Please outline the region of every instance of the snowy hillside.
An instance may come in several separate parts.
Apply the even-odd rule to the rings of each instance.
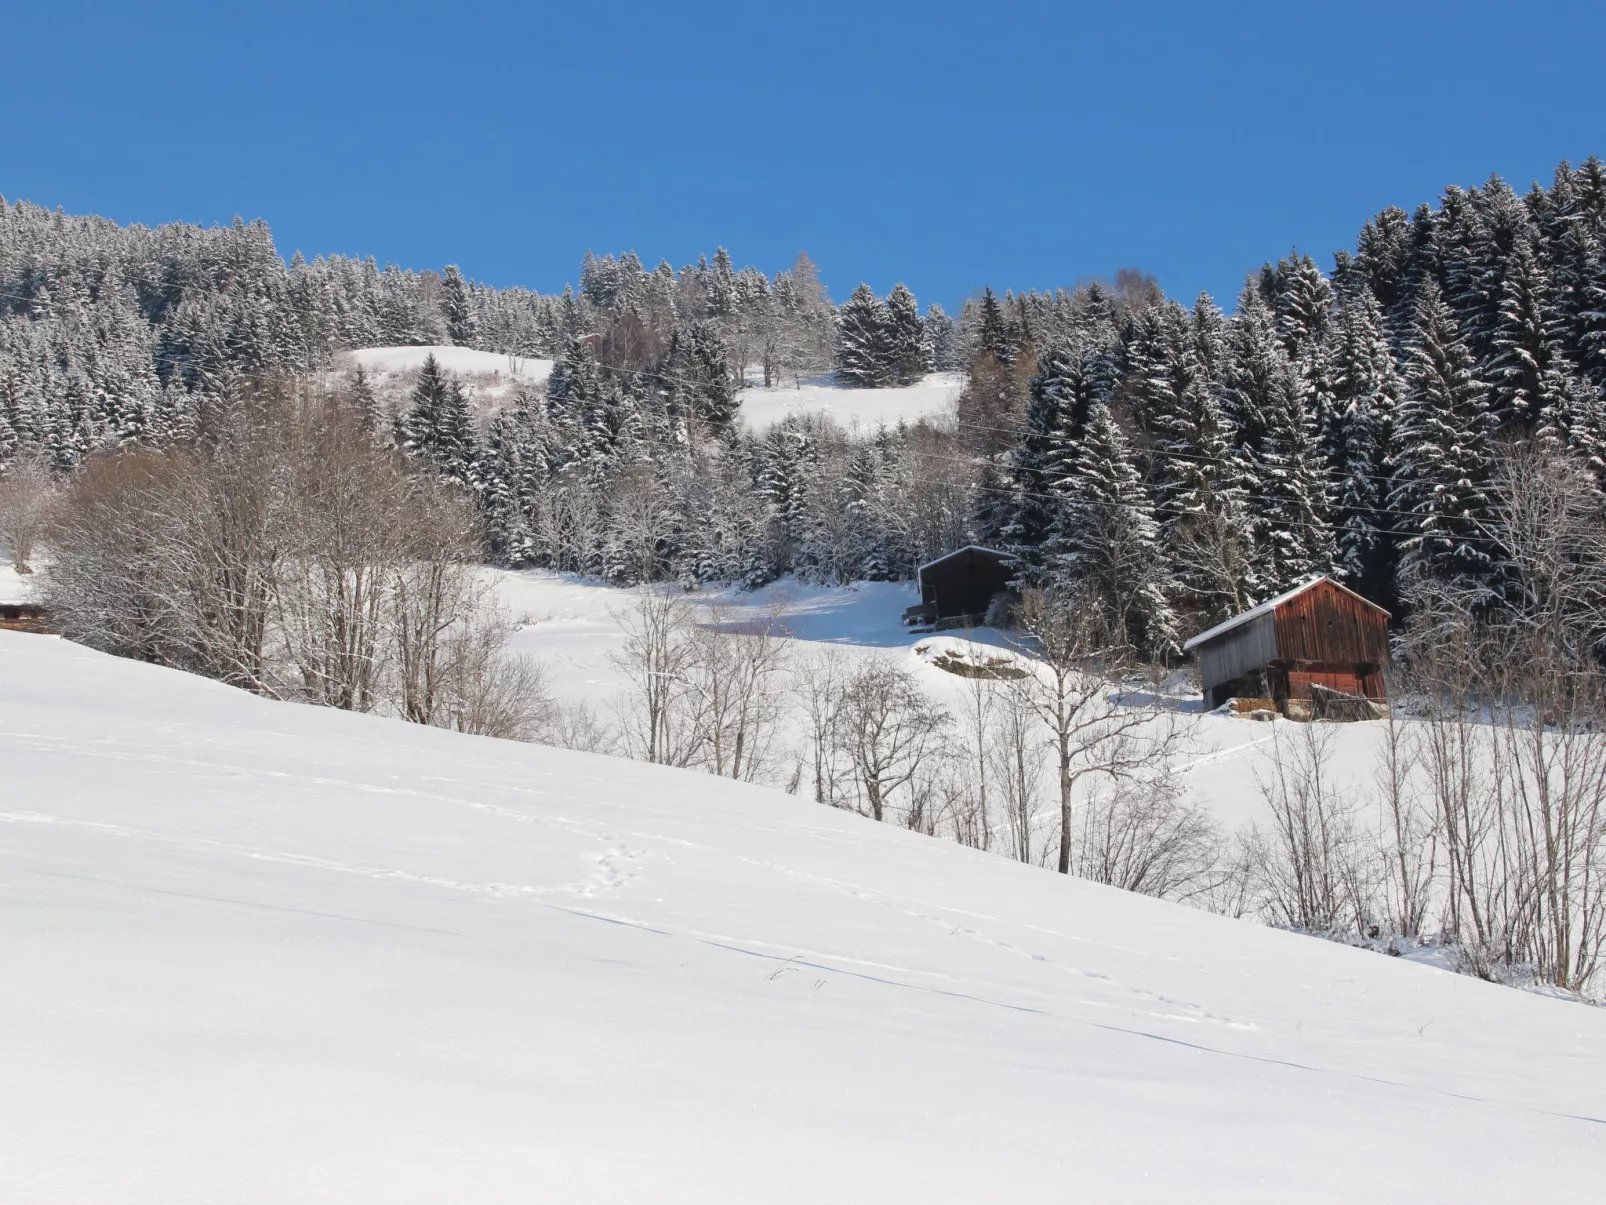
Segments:
[[[793,413],[823,413],[845,426],[873,430],[876,426],[948,417],[964,383],[962,373],[934,373],[917,384],[905,387],[867,389],[838,387],[831,376],[810,378],[797,387],[779,386],[766,388],[750,380],[740,395],[740,417],[752,430],[761,431]]]
[[[18,574],[11,559],[0,550],[0,603],[29,602],[33,596],[34,583],[37,579],[37,574]]]
[[[364,348],[337,354],[334,368],[343,375],[361,365],[379,397],[396,400],[412,388],[417,372],[427,357],[433,355],[442,368],[460,379],[470,397],[490,406],[508,399],[520,384],[539,390],[551,373],[553,360],[512,356],[455,346],[401,346]]]
[[[1606,1013],[1065,879],[766,791],[692,774],[259,700],[222,686],[44,638],[0,632],[0,955],[8,972],[0,1001],[0,1200],[33,1202],[1066,1201],[1596,1200],[1606,1153]]]
[[[876,426],[947,417],[964,384],[962,373],[935,373],[914,386],[879,389],[837,387],[831,375],[809,378],[798,386],[763,387],[752,374],[740,395],[740,417],[750,428],[760,432],[792,413],[825,413],[846,427],[873,430]],[[378,395],[396,402],[410,389],[425,358],[431,355],[462,382],[470,397],[492,407],[508,399],[519,385],[540,389],[552,372],[553,360],[511,356],[453,346],[370,347],[337,354],[334,369],[342,375],[361,365]]]
[[[513,638],[514,650],[534,656],[546,668],[554,696],[566,703],[582,702],[604,717],[613,712],[627,678],[611,658],[626,639],[619,618],[633,607],[633,592],[544,571],[493,572],[501,602],[514,616],[526,621]],[[844,587],[807,586],[788,578],[755,591],[724,590],[699,595],[727,609],[729,621],[755,623],[777,617],[800,654],[821,643],[836,646],[850,657],[890,652],[905,658],[924,689],[958,713],[965,709],[966,680],[937,667],[921,647],[959,638],[922,636],[909,631],[900,621],[901,610],[918,599],[912,583],[860,583]],[[1196,697],[1180,717],[1188,730],[1187,751],[1179,766],[1187,794],[1230,831],[1267,818],[1255,780],[1271,775],[1272,726],[1202,713]],[[1382,725],[1358,724],[1330,728],[1338,782],[1359,785],[1369,782]],[[999,634],[983,628],[970,635],[978,642],[1003,643]],[[800,745],[805,739],[800,714],[790,740]],[[1058,822],[1045,811],[1044,824]]]

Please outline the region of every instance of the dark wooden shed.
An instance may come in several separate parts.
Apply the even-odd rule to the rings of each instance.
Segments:
[[[46,608],[41,605],[28,603],[0,603],[0,629],[44,633],[50,632]]]
[[[1205,700],[1214,708],[1235,697],[1271,698],[1280,711],[1288,712],[1288,700],[1311,700],[1314,686],[1380,702],[1387,700],[1385,676],[1388,664],[1387,611],[1331,579],[1320,576],[1190,639],[1183,648],[1197,654]]]
[[[956,626],[968,622],[981,622],[994,598],[1008,587],[1016,569],[1017,558],[1003,551],[970,545],[921,565],[916,572],[922,601],[904,612],[904,623],[927,623],[936,626]]]

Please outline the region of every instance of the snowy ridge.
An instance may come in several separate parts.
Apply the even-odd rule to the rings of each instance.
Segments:
[[[813,377],[795,387],[779,386],[766,388],[754,383],[750,374],[748,386],[741,391],[739,417],[751,430],[762,432],[790,415],[812,413],[824,414],[846,427],[866,429],[949,417],[964,385],[964,376],[958,373],[932,373],[915,385],[883,388],[857,388],[838,386],[833,376]]]
[[[22,1201],[214,1202],[437,1201],[1121,1201],[1594,1200],[1606,1147],[1606,1014],[1052,875],[778,794],[694,774],[262,700],[176,672],[101,656],[58,640],[0,633],[0,950],[9,974],[1,998],[0,1199]]]
[[[487,404],[498,403],[510,397],[518,386],[543,387],[552,370],[553,360],[481,351],[459,346],[406,346],[365,348],[339,353],[335,358],[335,371],[345,374],[360,366],[369,375],[376,392],[382,396],[396,395],[411,389],[414,376],[429,356],[433,356],[444,370],[460,378],[470,397]]]

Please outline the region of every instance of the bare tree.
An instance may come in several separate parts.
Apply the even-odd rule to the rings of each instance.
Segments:
[[[1076,870],[1079,876],[1127,890],[1169,899],[1190,900],[1214,890],[1229,872],[1223,867],[1225,842],[1219,828],[1202,808],[1184,802],[1180,784],[1170,776],[1117,780],[1110,790],[1091,799],[1081,812],[1081,833]]]
[[[50,535],[54,555],[43,587],[66,635],[107,651],[172,665],[264,693],[281,693],[267,663],[271,585],[289,527],[280,480],[285,453],[268,435],[291,410],[289,399],[272,393],[248,398],[217,420],[218,442],[157,452],[122,453],[93,460],[68,487]]]
[[[1373,897],[1369,875],[1370,845],[1358,822],[1360,804],[1334,781],[1331,766],[1332,728],[1322,723],[1280,723],[1274,731],[1275,749],[1270,773],[1257,781],[1271,817],[1270,833],[1255,830],[1250,839],[1255,874],[1263,895],[1262,906],[1276,923],[1311,932],[1367,932],[1372,926],[1370,903]]]
[[[392,672],[393,650],[387,638],[388,611],[396,576],[409,566],[409,525],[418,517],[412,485],[395,454],[374,447],[360,435],[360,418],[338,405],[309,407],[285,434],[293,450],[286,485],[294,512],[285,553],[277,564],[273,592],[276,628],[282,660],[291,668],[302,696],[316,703],[366,712],[379,706]]]
[[[190,670],[260,692],[355,710],[380,710],[417,721],[495,735],[528,737],[540,729],[551,706],[536,668],[504,654],[509,625],[476,566],[469,508],[451,486],[417,473],[366,437],[363,414],[345,400],[284,383],[243,393],[209,415],[206,439],[156,452],[120,453],[95,460],[78,476],[60,509],[45,586],[66,633],[97,647]]]
[[[612,613],[626,636],[621,648],[613,657],[614,665],[627,675],[628,689],[621,716],[625,737],[632,754],[650,762],[685,766],[695,754],[695,745],[682,725],[688,666],[694,657],[690,637],[695,622],[689,605],[672,587],[649,586],[638,589],[632,607]]]
[[[812,650],[797,661],[796,678],[802,697],[802,708],[807,729],[806,742],[809,775],[815,802],[836,804],[838,797],[838,785],[844,773],[841,755],[843,744],[838,732],[843,721],[842,702],[849,671],[845,655],[836,646],[824,645]]]
[[[751,621],[739,621],[727,605],[712,603],[688,633],[689,652],[683,672],[689,728],[699,748],[697,759],[713,774],[749,781],[758,781],[773,770],[779,729],[786,710],[783,679],[789,658],[781,616],[771,612]]]
[[[39,459],[23,457],[0,470],[0,546],[6,549],[18,574],[32,574],[31,561],[37,544],[45,529],[57,491],[47,466]]]
[[[1379,806],[1385,884],[1389,895],[1385,908],[1389,930],[1414,940],[1425,932],[1434,900],[1434,884],[1439,868],[1440,827],[1438,815],[1423,796],[1421,777],[1420,725],[1407,723],[1391,712],[1387,719],[1373,769],[1374,794]]]
[[[988,753],[1003,807],[1011,855],[1021,862],[1034,864],[1043,850],[1034,844],[1033,835],[1041,802],[1044,745],[1039,732],[1039,719],[1031,698],[1033,684],[1024,679],[1008,682],[996,701]]]
[[[1023,594],[1016,620],[1027,638],[1021,647],[1035,656],[1041,670],[1028,679],[1025,698],[1049,733],[1057,781],[1060,822],[1057,870],[1069,874],[1073,863],[1074,805],[1078,783],[1094,777],[1120,779],[1169,763],[1179,736],[1173,717],[1150,705],[1130,706],[1115,697],[1118,676],[1126,669],[1121,649],[1112,650],[1098,638],[1103,622],[1083,600],[1071,594],[1032,589]]]
[[[951,721],[947,713],[924,694],[910,670],[885,655],[873,655],[854,670],[843,685],[836,731],[838,741],[853,766],[856,784],[872,819],[883,820],[894,795],[914,780],[927,754],[937,745]]]

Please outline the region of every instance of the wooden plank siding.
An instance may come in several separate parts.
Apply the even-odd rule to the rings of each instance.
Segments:
[[[1310,699],[1313,684],[1374,700],[1387,700],[1388,612],[1325,577],[1243,616],[1241,620],[1194,643],[1204,694],[1212,707],[1236,695],[1271,695],[1281,704],[1288,699]]]
[[[1311,589],[1292,597],[1274,609],[1277,659],[1289,661],[1372,665],[1385,669],[1388,662],[1387,615],[1331,584],[1322,581]]]
[[[986,612],[993,598],[1008,587],[1018,563],[1013,555],[997,550],[969,546],[921,566],[918,573],[923,605],[929,621],[973,619],[979,622]]]
[[[1268,613],[1240,625],[1197,649],[1201,676],[1207,698],[1213,688],[1233,681],[1275,660],[1277,656],[1276,629],[1273,614]],[[1222,700],[1215,700],[1212,705],[1216,705]]]

